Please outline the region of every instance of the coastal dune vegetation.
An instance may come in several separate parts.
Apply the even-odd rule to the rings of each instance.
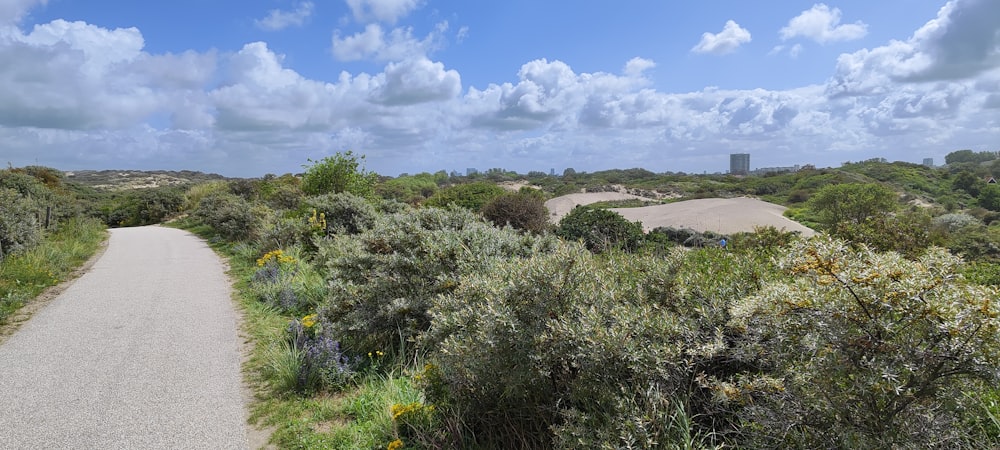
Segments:
[[[76,187],[81,217],[94,217],[113,227],[165,221],[198,233],[229,259],[252,348],[245,370],[255,392],[251,423],[271,432],[271,443],[280,448],[944,448],[995,448],[1000,445],[1000,264],[1000,204],[993,204],[996,153],[957,151],[942,169],[876,160],[762,176],[658,174],[640,169],[519,175],[499,168],[468,176],[444,172],[385,178],[364,170],[364,156],[345,152],[307,164],[303,173],[247,179],[212,179],[139,191],[111,192]],[[638,207],[695,199],[745,196],[785,206],[785,216],[819,232],[813,238],[767,226],[726,234],[680,227],[644,228],[611,208]],[[625,191],[644,200],[577,207],[553,224],[543,202],[568,193]]]

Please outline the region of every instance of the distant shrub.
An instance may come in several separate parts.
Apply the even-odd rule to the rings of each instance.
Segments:
[[[440,190],[428,199],[423,205],[438,207],[447,207],[453,204],[474,211],[480,211],[484,206],[495,198],[505,194],[507,191],[493,183],[485,182],[473,182],[475,183],[462,184],[448,187]]]
[[[987,184],[981,188],[977,198],[977,205],[988,210],[996,212],[996,211],[1000,211],[1000,185],[994,184]]]
[[[158,188],[149,188],[126,191],[108,199],[100,207],[105,223],[109,226],[123,226],[127,227],[157,224],[179,213],[183,206],[185,201],[184,193],[176,187],[160,187]]]
[[[255,237],[258,231],[260,212],[254,210],[254,205],[242,198],[229,193],[220,193],[216,192],[201,199],[194,213],[195,217],[211,227],[223,238],[233,241],[247,240]]]
[[[38,209],[36,204],[13,189],[5,188],[0,188],[0,216],[0,261],[7,255],[23,251],[37,244],[41,238],[41,233],[37,219]]]
[[[824,225],[831,229],[842,223],[862,223],[870,217],[892,213],[898,209],[897,195],[893,190],[883,185],[875,183],[848,183],[827,185],[819,189],[809,200],[809,208]]]
[[[351,150],[315,161],[309,160],[312,164],[307,166],[301,182],[301,188],[304,193],[312,196],[347,192],[358,196],[367,197],[372,195],[377,181],[377,174],[365,170],[363,166],[364,156],[357,156]]]
[[[482,212],[485,218],[498,226],[508,225],[516,229],[537,233],[541,233],[549,227],[548,216],[549,212],[545,205],[542,197],[528,193],[506,193],[495,198],[482,207]]]
[[[572,241],[582,241],[587,248],[594,252],[603,252],[614,249],[628,251],[633,251],[638,248],[643,236],[643,232],[641,224],[637,222],[630,222],[616,212],[603,209],[591,209],[584,207],[577,207],[564,217],[559,223],[556,233],[561,238]]]
[[[965,213],[950,213],[935,217],[932,221],[932,225],[943,229],[949,232],[954,232],[969,226],[976,225],[981,225],[981,222],[975,217]]]

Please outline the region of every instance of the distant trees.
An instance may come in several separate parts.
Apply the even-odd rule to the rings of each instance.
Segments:
[[[998,158],[998,152],[988,151],[975,152],[968,149],[953,151],[945,156],[945,161],[947,164],[966,163],[974,163],[978,164],[994,160]]]
[[[426,201],[425,205],[429,206],[446,207],[451,204],[454,204],[475,211],[480,211],[483,206],[495,198],[507,192],[506,190],[493,183],[487,182],[475,182],[471,183],[453,186],[440,190]]]
[[[843,222],[861,223],[872,217],[893,212],[898,208],[897,194],[889,188],[877,183],[848,183],[824,186],[809,199],[809,207],[824,225],[831,228]]]

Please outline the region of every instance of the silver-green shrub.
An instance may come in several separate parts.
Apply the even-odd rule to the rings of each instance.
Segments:
[[[726,333],[727,307],[739,296],[756,291],[757,282],[740,276],[760,269],[752,258],[720,251],[674,252],[664,258],[616,254],[605,257],[593,255],[577,243],[563,243],[556,252],[527,259],[500,262],[488,270],[469,274],[452,294],[439,297],[432,309],[432,327],[425,338],[436,347],[424,386],[427,398],[461,426],[452,426],[474,436],[467,439],[485,447],[548,448],[655,448],[672,445],[708,445],[722,437],[714,431],[733,428],[727,419],[731,415],[713,398],[720,387],[750,365],[731,352],[732,337]],[[714,265],[719,273],[705,269]]]
[[[771,374],[780,381],[781,389],[758,397],[754,405],[743,410],[744,427],[754,446],[774,448],[914,448],[919,447],[958,448],[966,445],[962,423],[967,406],[967,393],[981,392],[998,382],[1000,359],[1000,290],[969,284],[957,274],[961,261],[940,248],[932,248],[914,261],[893,253],[881,253],[828,238],[797,242],[780,264],[793,278],[770,283],[757,295],[749,296],[732,308],[733,326],[747,332],[747,352],[756,354],[772,366]],[[734,399],[745,395],[735,387],[731,393]]]
[[[318,247],[316,261],[325,266],[329,275],[330,299],[321,311],[331,325],[333,334],[344,341],[345,348],[357,354],[380,351],[399,356],[417,351],[413,345],[419,335],[430,327],[430,319],[427,311],[434,298],[454,290],[460,283],[463,275],[482,271],[503,259],[528,257],[550,251],[558,240],[550,236],[523,236],[511,229],[497,229],[484,222],[472,212],[460,208],[448,209],[425,208],[378,216],[367,229],[356,235],[335,235],[315,241]]]
[[[36,215],[38,211],[37,205],[31,200],[23,196],[13,189],[0,188],[0,216],[0,261],[6,256],[29,248],[36,244],[41,238],[41,233]]]
[[[200,199],[193,216],[214,229],[219,235],[228,240],[233,241],[248,240],[254,238],[259,230],[260,218],[267,216],[266,211],[261,210],[243,198],[226,192],[213,192]]]
[[[311,197],[306,200],[307,207],[315,210],[324,215],[326,224],[326,234],[357,234],[369,228],[379,214],[375,206],[365,198],[346,192],[341,193],[334,193]]]

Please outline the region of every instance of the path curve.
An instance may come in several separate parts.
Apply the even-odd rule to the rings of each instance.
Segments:
[[[224,265],[204,242],[185,231],[160,227],[112,229],[108,249],[90,270],[0,346],[0,448],[243,449],[248,447],[245,401],[241,373],[241,343],[238,336],[238,317],[233,307]]]

